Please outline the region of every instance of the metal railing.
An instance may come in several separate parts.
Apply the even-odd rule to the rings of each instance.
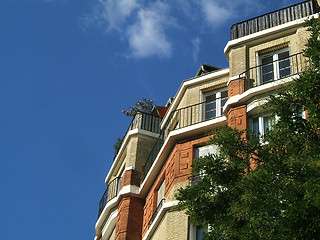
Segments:
[[[118,178],[115,178],[108,184],[106,189],[99,203],[99,205],[98,218],[99,218],[104,208],[108,202],[117,196],[120,190],[120,186],[121,178],[117,177]]]
[[[319,6],[315,0],[309,0],[291,6],[274,11],[251,19],[235,24],[231,26],[231,40],[232,40],[254,33],[267,29],[289,22],[306,17],[319,12]]]
[[[274,81],[278,80],[298,74],[302,72],[307,68],[309,64],[307,60],[303,55],[303,53],[296,53],[298,54],[291,55],[285,58],[280,59],[275,61],[271,61],[265,64],[256,66],[249,69],[239,75],[239,79],[240,78],[246,77],[246,89],[254,87]]]
[[[141,174],[141,183],[143,182],[149,171],[158,154],[159,153],[162,146],[164,142],[164,135],[162,130],[152,149],[143,167],[143,170]]]
[[[212,102],[208,103],[208,101],[203,102],[178,109],[172,112],[171,113],[168,119],[164,128],[165,134],[166,137],[168,135],[170,131],[187,127],[196,124],[210,120],[218,117],[223,116],[222,109],[215,108],[217,107],[216,102],[220,102],[221,104],[221,98],[216,98]],[[212,103],[215,106],[211,109],[210,107],[210,113],[207,112],[209,107]]]
[[[125,135],[124,136],[123,138],[124,140],[130,130],[137,129],[142,129],[151,132],[156,133],[160,133],[160,126],[161,118],[155,116],[150,114],[139,112],[134,116],[134,117],[127,130]],[[116,152],[114,160],[118,153],[119,152]],[[120,147],[122,145],[122,141],[121,143]]]
[[[158,214],[160,210],[163,206],[165,199],[163,198],[159,203],[155,210],[155,211],[152,216],[150,220],[149,221],[148,225],[150,226],[155,219]]]
[[[143,167],[143,171],[141,177],[141,184],[147,175],[159,152],[164,142],[164,139],[169,135],[170,131],[179,129],[210,120],[218,117],[223,116],[222,110],[218,111],[222,113],[217,115],[218,109],[215,109],[216,113],[212,116],[209,117],[206,113],[206,105],[209,102],[203,102],[196,104],[175,110],[170,115],[154,146],[149,155]],[[214,102],[211,102],[211,104],[216,104],[216,101],[221,101],[222,98],[216,98]]]

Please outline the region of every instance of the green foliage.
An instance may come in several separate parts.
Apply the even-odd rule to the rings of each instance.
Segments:
[[[209,225],[211,229],[206,235],[206,239],[319,239],[320,233],[320,121],[320,101],[319,97],[320,89],[319,75],[320,43],[319,39],[320,25],[319,19],[311,19],[305,23],[311,33],[304,55],[309,61],[309,67],[288,87],[275,95],[271,96],[265,107],[271,110],[279,119],[270,131],[265,135],[265,141],[269,144],[260,144],[258,137],[248,130],[242,132],[228,127],[215,132],[210,143],[220,146],[220,152],[203,158],[195,159],[193,166],[193,175],[198,177],[189,187],[179,190],[177,198],[180,202],[179,209],[185,209],[192,222],[201,225]],[[308,120],[302,118],[300,114],[301,110],[307,110]]]
[[[117,154],[120,149],[122,142],[123,139],[122,139],[118,137],[117,140],[116,144],[113,146],[115,152],[115,156]]]

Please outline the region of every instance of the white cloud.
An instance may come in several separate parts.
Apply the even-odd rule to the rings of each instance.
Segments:
[[[85,19],[86,25],[96,25],[105,28],[105,30],[116,30],[121,31],[122,25],[131,15],[134,11],[140,7],[140,6],[137,0],[98,0],[93,10],[92,14],[88,15]]]
[[[261,3],[255,0],[177,0],[95,0],[96,3],[91,14],[87,15],[84,20],[85,26],[93,26],[103,30],[108,33],[115,32],[119,38],[127,42],[128,47],[127,52],[127,57],[144,58],[152,56],[163,57],[171,57],[174,43],[170,38],[170,30],[174,28],[187,33],[195,30],[195,26],[203,26],[203,23],[213,29],[222,25],[232,18],[238,18],[239,14],[245,15],[253,11],[261,10]],[[192,44],[192,56],[194,60],[198,58],[200,47],[200,37],[187,42]]]
[[[199,1],[202,13],[204,14],[204,17],[208,25],[210,25],[213,27],[215,27],[224,22],[228,20],[233,14],[233,9],[227,3],[227,1],[224,1],[224,3],[220,3],[220,1],[212,0],[203,0]]]
[[[197,37],[192,40],[193,50],[192,54],[194,62],[196,62],[198,59],[198,57],[200,49],[200,45],[201,41],[199,37]]]
[[[138,14],[138,19],[133,25],[129,27],[128,31],[129,45],[131,49],[131,56],[138,58],[145,57],[153,56],[166,57],[170,57],[172,48],[170,43],[166,35],[165,30],[168,26],[172,26],[172,24],[169,24],[170,20],[168,13],[168,6],[161,2],[157,2],[148,9],[141,9]]]

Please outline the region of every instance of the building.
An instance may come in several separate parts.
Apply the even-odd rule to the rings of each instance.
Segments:
[[[95,226],[96,232],[95,240],[124,239],[142,240],[157,239],[171,239],[175,240],[186,239],[201,239],[202,229],[189,224],[188,217],[184,212],[170,211],[177,203],[175,199],[175,194],[179,188],[186,186],[189,182],[192,161],[195,157],[216,151],[214,146],[205,146],[206,141],[211,137],[207,135],[212,129],[229,126],[242,130],[250,127],[257,132],[264,133],[270,123],[270,118],[267,110],[261,110],[260,105],[268,95],[283,86],[290,83],[308,65],[301,52],[306,42],[308,34],[303,26],[304,21],[311,16],[318,17],[319,7],[319,1],[309,0],[235,24],[231,28],[231,39],[226,45],[224,51],[229,61],[229,68],[221,69],[205,64],[200,67],[195,77],[187,80],[183,81],[174,99],[168,102],[167,107],[155,109],[152,115],[139,113],[135,116],[127,131],[120,148],[109,171],[105,180],[107,188],[100,202],[98,219]]]

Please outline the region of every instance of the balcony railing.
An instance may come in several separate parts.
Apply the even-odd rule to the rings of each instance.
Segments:
[[[295,75],[300,73],[304,71],[309,64],[308,63],[302,53],[298,53],[284,58],[273,61],[268,62],[264,64],[253,67],[244,72],[245,73],[240,74],[239,78],[246,77],[246,89],[254,87],[271,82]]]
[[[232,40],[251,34],[267,29],[299,19],[306,17],[319,12],[319,6],[315,0],[309,0],[291,6],[274,11],[251,19],[232,25],[231,30],[231,40]]]
[[[121,178],[115,178],[108,184],[107,188],[104,193],[99,203],[99,205],[98,218],[99,218],[104,208],[108,202],[117,196],[120,190],[120,184]]]
[[[222,112],[222,108],[221,110],[217,109],[216,103],[221,101],[222,98],[215,98],[214,100],[208,101],[203,102],[178,109],[172,112],[170,116],[167,121],[165,128],[164,127],[166,137],[170,131],[179,129],[203,122],[222,116],[222,114],[218,114],[218,112]],[[224,106],[220,106],[221,108]]]
[[[149,171],[158,154],[159,153],[162,146],[164,142],[164,136],[163,131],[162,131],[159,136],[153,147],[153,148],[150,153],[143,167],[143,170],[141,174],[141,183],[143,182]]]
[[[203,102],[182,108],[176,110],[171,113],[164,127],[159,136],[144,165],[141,180],[143,182],[150,169],[156,158],[164,142],[164,140],[172,130],[175,130],[187,127],[196,124],[210,120],[222,116],[222,115],[217,114],[218,110],[214,107],[212,107],[212,103],[215,107],[216,102],[221,102],[221,98],[216,98],[215,100],[208,102]],[[218,111],[222,113],[222,109]],[[210,111],[210,116],[208,115]]]
[[[155,116],[150,114],[139,112],[134,116],[134,117],[126,132],[125,136],[123,138],[124,140],[130,130],[137,129],[142,129],[151,132],[156,133],[160,133],[160,126],[161,118]],[[117,154],[117,152],[115,155],[116,158]]]
[[[163,198],[159,203],[157,207],[156,208],[156,209],[151,218],[149,221],[149,224],[147,225],[151,225],[153,221],[154,221],[158,214],[160,210],[163,206],[165,199]]]

